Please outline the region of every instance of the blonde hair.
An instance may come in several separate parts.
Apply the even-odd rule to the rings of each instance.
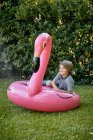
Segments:
[[[73,63],[72,62],[68,60],[63,60],[65,61],[60,62],[59,66],[62,65],[67,69],[70,74],[73,68]]]

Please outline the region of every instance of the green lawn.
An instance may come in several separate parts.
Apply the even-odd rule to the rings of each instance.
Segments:
[[[93,86],[79,86],[76,85],[74,90],[80,94],[81,98],[81,106],[78,108],[74,110],[66,112],[52,113],[45,113],[39,112],[23,109],[19,107],[12,104],[7,98],[7,96],[6,92],[8,85],[13,81],[5,80],[0,80],[0,140],[93,140]]]

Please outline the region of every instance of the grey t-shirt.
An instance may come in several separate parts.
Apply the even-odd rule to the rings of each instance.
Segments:
[[[62,90],[71,91],[72,91],[74,83],[74,81],[71,75],[70,75],[65,78],[64,79],[60,73],[59,72],[53,80],[55,80],[55,83],[58,88]]]

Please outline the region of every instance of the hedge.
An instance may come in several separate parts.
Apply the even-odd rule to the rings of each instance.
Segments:
[[[36,38],[40,33],[45,32],[49,33],[52,37],[53,41],[53,47],[50,60],[49,63],[45,76],[46,79],[52,79],[56,74],[58,70],[58,66],[59,62],[65,59],[67,59],[73,62],[74,66],[73,74],[72,74],[76,82],[78,82],[84,84],[93,84],[93,1],[91,0],[9,0],[5,1],[2,1],[1,6],[1,10],[0,14],[1,20],[0,19],[1,28],[0,26],[1,34],[1,40],[5,45],[5,54],[7,62],[12,65],[12,71],[14,71],[20,74],[26,78],[32,73],[32,62],[34,42]]]

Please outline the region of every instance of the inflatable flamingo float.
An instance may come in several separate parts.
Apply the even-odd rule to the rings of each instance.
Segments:
[[[47,67],[51,51],[52,45],[52,40],[49,34],[45,33],[41,33],[36,39],[35,41],[34,50],[34,57],[35,69],[31,78],[29,81],[19,81],[12,83],[9,87],[7,91],[8,98],[15,104],[22,107],[29,109],[38,111],[51,112],[65,111],[74,109],[80,106],[80,97],[78,94],[74,93],[73,94],[63,93],[56,91],[51,87],[42,86],[42,81]]]

